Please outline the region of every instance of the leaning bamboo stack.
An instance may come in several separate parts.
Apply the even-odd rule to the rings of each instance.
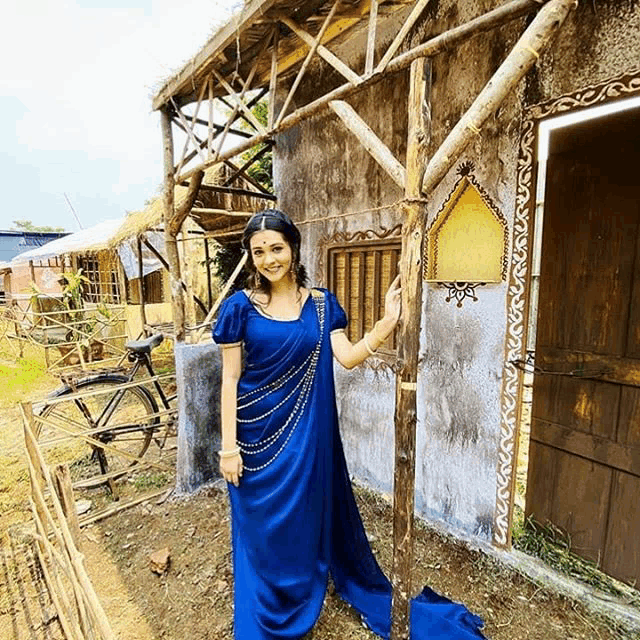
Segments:
[[[83,556],[79,549],[79,527],[75,513],[73,495],[67,469],[63,466],[56,470],[56,482],[52,477],[39,449],[34,432],[34,419],[30,404],[25,404],[21,406],[24,423],[24,430],[31,489],[30,503],[36,528],[36,548],[46,584],[55,607],[60,625],[67,640],[115,640],[115,635],[93,587],[83,563]]]

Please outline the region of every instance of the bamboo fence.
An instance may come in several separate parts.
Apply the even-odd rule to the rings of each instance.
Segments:
[[[53,373],[63,373],[72,369],[91,370],[97,362],[102,366],[120,364],[126,354],[124,342],[128,337],[125,330],[126,324],[126,308],[122,305],[110,305],[104,308],[88,307],[77,309],[61,309],[50,311],[33,311],[30,303],[26,310],[17,305],[0,307],[0,344],[5,343],[16,358],[24,355],[25,346],[29,345],[42,352],[47,370]]]
[[[65,465],[58,466],[53,476],[41,453],[34,431],[34,420],[31,406],[27,404],[21,406],[24,422],[24,431],[31,490],[30,504],[35,524],[36,550],[50,596],[55,607],[60,625],[67,640],[115,640],[115,635],[84,566],[84,559],[79,547],[80,543],[79,528],[68,469]]]

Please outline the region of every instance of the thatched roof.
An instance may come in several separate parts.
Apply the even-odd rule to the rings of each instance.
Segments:
[[[196,100],[195,89],[213,68],[228,78],[236,72],[245,78],[260,51],[269,44],[276,27],[279,31],[278,57],[279,61],[279,80],[297,72],[308,52],[308,47],[288,28],[278,22],[278,15],[286,16],[314,37],[319,31],[322,23],[334,4],[332,0],[251,0],[246,2],[242,10],[230,19],[181,70],[169,79],[153,98],[153,109],[159,109],[172,99],[179,106]],[[322,42],[340,44],[353,37],[355,30],[365,29],[368,23],[369,3],[364,0],[342,0],[334,19]],[[264,56],[259,63],[253,88],[265,87],[269,84],[271,61],[269,56]],[[385,15],[407,9],[414,0],[379,0],[380,12]],[[226,93],[218,84],[213,93]]]
[[[191,216],[204,231],[219,234],[221,242],[235,239],[244,227],[247,218],[238,218],[232,214],[238,212],[252,213],[269,207],[268,201],[248,195],[239,195],[235,193],[221,193],[210,190],[206,187],[223,185],[230,179],[234,172],[231,167],[221,164],[208,168],[205,172],[201,188],[196,199],[195,207],[221,211],[221,213],[192,213]],[[152,229],[162,229],[164,225],[164,204],[162,196],[157,196],[142,210],[129,213],[120,227],[109,240],[109,246],[113,248],[128,239]],[[187,186],[176,185],[174,195],[176,208],[180,206],[184,200],[188,190]],[[239,176],[232,181],[231,186],[249,191],[255,191],[254,187],[246,180]],[[226,215],[223,211],[233,215]]]
[[[67,255],[79,255],[93,253],[110,248],[111,239],[124,222],[123,218],[101,222],[94,226],[65,236],[29,251],[19,254],[13,258],[10,264],[14,266],[18,264],[25,264],[32,260],[36,261],[45,260],[52,257]]]

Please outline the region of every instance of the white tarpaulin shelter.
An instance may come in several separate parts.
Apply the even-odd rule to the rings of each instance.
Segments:
[[[113,220],[107,220],[87,229],[82,230],[53,241],[29,251],[17,255],[9,264],[14,265],[27,263],[31,261],[45,260],[52,257],[75,253],[86,253],[107,249],[109,240],[123,224],[125,219],[121,218]]]

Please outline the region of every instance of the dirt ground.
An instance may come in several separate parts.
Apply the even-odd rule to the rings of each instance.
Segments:
[[[83,529],[82,551],[97,593],[120,640],[186,639],[191,640],[232,640],[232,580],[227,491],[214,486],[188,497],[157,498],[118,513]],[[461,601],[486,620],[485,633],[492,640],[627,640],[630,636],[586,611],[583,607],[536,584],[461,543],[420,524],[415,547],[414,590],[425,584],[457,601]],[[28,482],[22,452],[21,420],[14,403],[25,398],[38,399],[57,383],[41,372],[0,363],[0,466],[0,523],[2,534],[0,549],[0,640],[56,640],[61,637],[57,618],[46,595],[29,540]],[[379,495],[357,488],[358,501],[374,552],[388,574],[392,558],[391,507]],[[329,590],[321,617],[309,638],[356,640],[376,637],[364,628],[357,615]],[[170,567],[161,576],[151,572],[149,554],[165,547],[170,549]]]

